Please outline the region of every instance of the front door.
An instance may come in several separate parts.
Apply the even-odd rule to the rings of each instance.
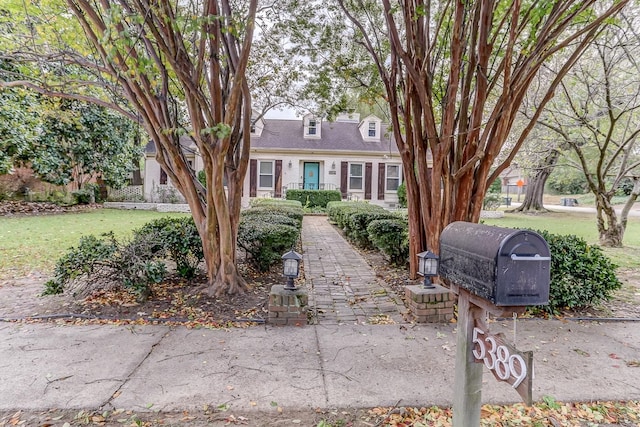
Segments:
[[[319,187],[319,162],[304,162],[304,175],[303,188],[306,190],[317,190]]]

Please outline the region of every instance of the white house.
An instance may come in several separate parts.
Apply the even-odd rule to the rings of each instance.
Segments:
[[[243,206],[248,206],[251,198],[262,197],[284,198],[288,189],[339,190],[344,200],[364,200],[387,207],[394,207],[398,202],[397,189],[402,181],[402,166],[395,142],[390,132],[378,117],[371,115],[360,120],[359,114],[341,114],[334,122],[324,121],[310,114],[300,120],[260,119],[252,126],[250,162],[243,189]],[[145,184],[145,199],[154,200],[160,192],[169,192],[170,182],[155,160],[155,147],[151,142],[146,151]],[[189,161],[196,171],[203,168],[196,146],[185,141],[183,148]]]

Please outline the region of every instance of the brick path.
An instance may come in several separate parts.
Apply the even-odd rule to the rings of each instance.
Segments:
[[[326,216],[304,216],[302,234],[303,258],[305,279],[309,294],[309,305],[317,323],[324,324],[385,323],[406,323],[404,315],[407,310],[401,298],[376,277],[374,271],[365,260],[341,235],[328,221]]]

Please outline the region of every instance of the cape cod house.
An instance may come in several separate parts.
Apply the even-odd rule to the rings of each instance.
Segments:
[[[398,201],[397,189],[402,181],[402,166],[395,142],[379,117],[371,115],[361,120],[358,114],[342,114],[332,122],[324,121],[309,114],[298,120],[270,119],[260,119],[252,127],[250,161],[248,172],[244,182],[242,203],[246,208],[252,198],[265,197],[283,198],[288,189],[339,190],[344,200],[364,200],[387,207],[395,207]],[[151,201],[157,200],[160,194],[172,191],[170,182],[155,160],[155,148],[151,142],[146,150],[144,199]],[[195,145],[186,142],[183,146],[187,158],[196,171],[203,167]]]

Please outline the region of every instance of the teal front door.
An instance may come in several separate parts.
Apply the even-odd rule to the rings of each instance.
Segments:
[[[303,188],[307,190],[315,190],[319,189],[319,162],[304,162],[304,175]]]

